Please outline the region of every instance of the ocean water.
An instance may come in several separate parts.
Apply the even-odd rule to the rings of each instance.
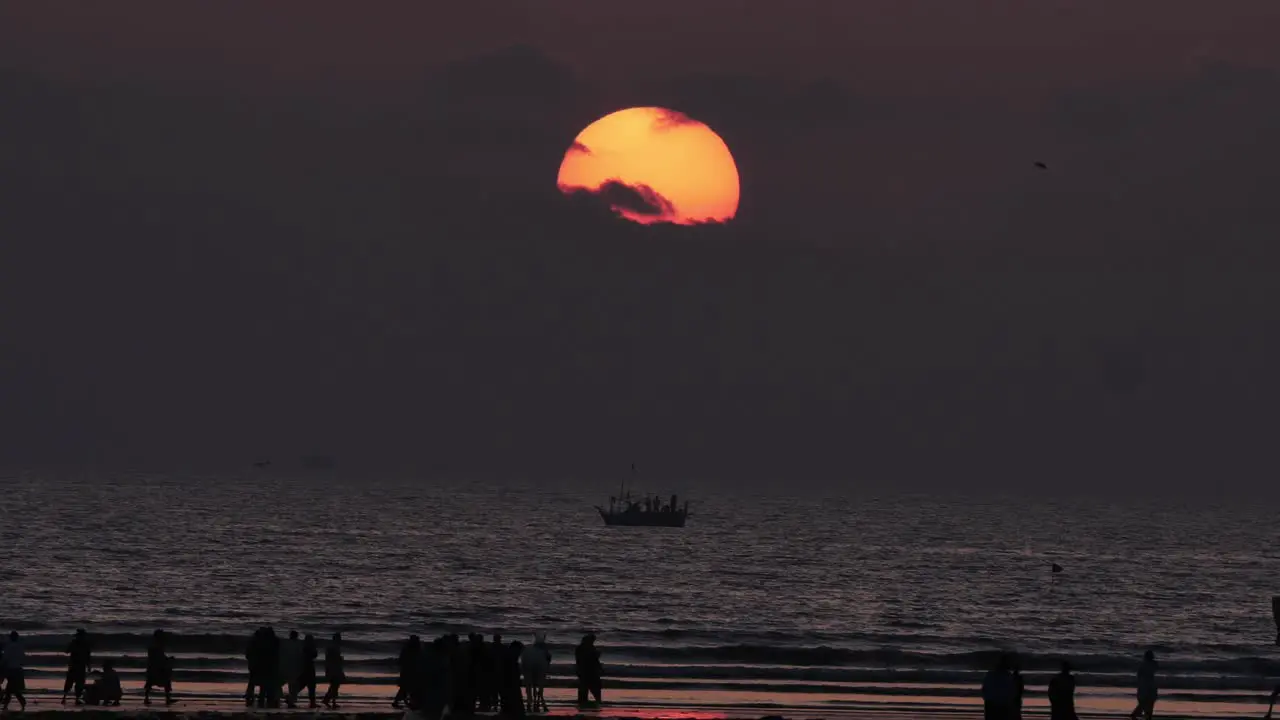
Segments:
[[[245,676],[242,655],[248,634],[260,624],[315,633],[320,640],[341,629],[355,686],[369,697],[391,693],[396,647],[409,633],[502,632],[509,640],[547,631],[556,655],[556,685],[568,686],[573,643],[587,630],[598,632],[611,692],[630,692],[637,701],[671,695],[708,703],[762,696],[821,705],[914,694],[968,699],[998,650],[1016,650],[1033,688],[1068,657],[1079,671],[1082,693],[1127,698],[1142,650],[1156,649],[1165,697],[1195,702],[1256,701],[1268,692],[1279,656],[1270,605],[1280,567],[1268,507],[1091,500],[1068,501],[903,495],[838,499],[692,494],[693,514],[685,529],[605,528],[591,506],[616,490],[610,487],[547,491],[355,478],[250,473],[219,477],[24,474],[0,478],[3,596],[0,600],[0,628],[24,634],[35,678],[55,679],[66,665],[60,649],[78,625],[94,634],[99,656],[117,656],[128,673],[140,671],[146,639],[156,627],[174,632],[178,686],[198,684],[213,695],[241,692]],[[1053,561],[1066,568],[1056,579],[1049,570]]]

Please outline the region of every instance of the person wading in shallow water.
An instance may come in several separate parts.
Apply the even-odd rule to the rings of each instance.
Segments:
[[[587,633],[575,650],[576,673],[578,678],[578,705],[582,707],[588,705],[588,692],[594,697],[597,704],[602,703],[602,667],[600,659],[600,652],[595,645],[596,636],[592,633]]]

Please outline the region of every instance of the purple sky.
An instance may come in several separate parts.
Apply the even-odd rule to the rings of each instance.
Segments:
[[[414,2],[383,2],[370,9],[330,0],[303,2],[232,2],[207,5],[141,0],[124,5],[77,2],[24,3],[3,8],[5,46],[11,56],[91,77],[128,73],[155,77],[198,66],[249,84],[283,78],[292,84],[304,76],[322,82],[336,75],[408,77],[422,65],[461,59],[515,44],[532,44],[607,81],[610,77],[705,71],[774,76],[794,80],[831,76],[859,92],[915,93],[1055,91],[1112,80],[1146,80],[1179,76],[1203,56],[1230,63],[1275,68],[1280,58],[1274,39],[1280,12],[1267,0],[1239,0],[1223,6],[1185,0],[1092,3],[1050,0],[1038,3],[916,0],[739,3],[729,0],[645,3],[642,9],[591,1],[540,3],[475,2],[450,4],[447,10]]]
[[[1280,7],[1273,0],[1208,2],[672,2],[625,8],[615,3],[386,3],[288,2],[186,3],[11,3],[0,6],[1,192],[10,210],[0,214],[0,465],[70,461],[174,467],[320,452],[434,473],[596,475],[640,457],[693,476],[743,478],[789,472],[839,482],[853,462],[866,477],[920,479],[958,473],[1001,483],[1034,473],[1126,479],[1154,468],[1193,480],[1209,472],[1244,477],[1274,463],[1263,442],[1274,431],[1280,347],[1272,332],[1280,228]],[[608,110],[662,104],[707,122],[727,140],[743,172],[742,212],[728,228],[638,230],[559,199],[553,183],[561,155],[579,129]]]

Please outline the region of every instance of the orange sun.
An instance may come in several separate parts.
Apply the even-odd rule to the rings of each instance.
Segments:
[[[641,223],[667,222],[689,224],[733,219],[739,204],[739,178],[734,159],[722,139],[706,125],[677,112],[657,107],[636,107],[615,112],[590,124],[580,133],[564,156],[556,182],[564,193],[587,191],[597,195],[622,217]]]

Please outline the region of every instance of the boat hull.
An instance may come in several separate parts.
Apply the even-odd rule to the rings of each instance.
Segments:
[[[665,512],[611,512],[601,507],[595,506],[607,526],[630,527],[663,527],[684,528],[687,516],[687,511]]]

